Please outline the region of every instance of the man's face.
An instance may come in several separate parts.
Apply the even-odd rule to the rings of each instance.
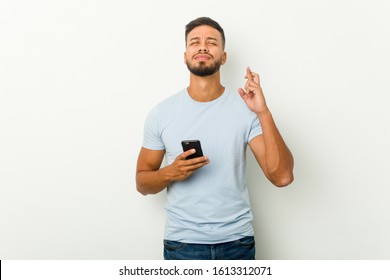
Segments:
[[[226,60],[226,52],[223,51],[222,37],[218,30],[206,25],[194,28],[187,36],[187,42],[186,51],[184,54],[185,63],[192,74],[199,76],[209,76],[219,71],[220,66],[224,64]]]

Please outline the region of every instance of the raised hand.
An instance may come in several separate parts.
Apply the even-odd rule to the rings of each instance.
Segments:
[[[247,105],[249,109],[256,113],[256,114],[260,114],[268,111],[268,110],[261,86],[260,85],[260,78],[258,74],[251,71],[249,67],[247,67],[245,77],[247,81],[245,85],[245,90],[239,87],[238,91],[240,95]]]

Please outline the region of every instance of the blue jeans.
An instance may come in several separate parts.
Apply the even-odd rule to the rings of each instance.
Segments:
[[[249,236],[230,242],[215,244],[193,244],[167,240],[164,240],[164,259],[167,260],[255,260],[255,241],[253,236]]]

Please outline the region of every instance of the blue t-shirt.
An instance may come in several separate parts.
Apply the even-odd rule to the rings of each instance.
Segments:
[[[165,239],[189,243],[195,243],[212,244],[232,241],[247,236],[253,236],[252,216],[247,188],[246,175],[246,149],[249,141],[263,132],[256,114],[250,111],[238,93],[234,93],[227,90],[218,98],[210,102],[197,102],[190,97],[186,89],[180,92],[168,98],[156,106],[149,114],[145,123],[143,148],[155,150],[165,150],[167,163],[171,164],[182,151],[181,141],[195,139],[200,140],[202,146],[203,154],[209,158],[210,163],[199,169],[186,180],[175,182],[168,186],[167,190]]]

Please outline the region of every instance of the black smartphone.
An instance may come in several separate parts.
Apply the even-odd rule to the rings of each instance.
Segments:
[[[196,151],[195,153],[187,157],[186,159],[191,159],[203,156],[203,154],[200,141],[198,140],[184,140],[181,142],[183,149],[183,151],[187,151],[191,149],[195,149]]]

